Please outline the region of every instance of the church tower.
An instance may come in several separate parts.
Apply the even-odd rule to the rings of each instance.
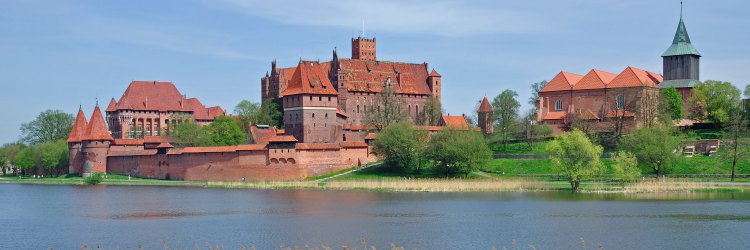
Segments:
[[[478,124],[482,132],[486,135],[490,135],[494,132],[493,128],[492,117],[493,110],[487,98],[488,97],[484,97],[477,112],[478,114]]]
[[[663,74],[665,82],[666,83],[671,80],[681,80],[679,82],[684,84],[677,84],[673,87],[678,87],[680,85],[685,85],[682,87],[693,86],[689,83],[697,82],[699,79],[699,60],[701,55],[692,45],[682,17],[682,7],[681,10],[679,23],[671,46],[661,55],[663,59]]]
[[[352,38],[352,59],[356,59],[372,61],[376,61],[376,38],[367,38],[363,35],[356,38]]]

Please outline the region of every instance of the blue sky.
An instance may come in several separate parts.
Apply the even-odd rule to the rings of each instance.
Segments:
[[[427,62],[443,75],[443,100],[446,111],[452,114],[470,113],[479,98],[495,96],[505,89],[515,89],[524,105],[530,93],[529,83],[552,78],[560,70],[583,74],[592,68],[618,73],[629,65],[661,73],[661,53],[670,45],[679,17],[679,1],[632,0],[502,1],[280,1],[254,0],[72,1],[0,0],[0,118],[0,143],[18,140],[20,124],[31,120],[44,109],[60,109],[73,114],[81,104],[89,117],[97,97],[104,107],[111,97],[118,98],[131,80],[173,81],[185,95],[199,98],[205,105],[218,105],[230,111],[241,99],[260,100],[260,79],[270,68],[270,61],[275,58],[284,67],[293,66],[300,58],[330,60],[332,48],[338,47],[340,55],[350,56],[350,38],[360,32],[364,20],[366,33],[375,33],[378,39],[378,59],[392,61]],[[745,75],[750,66],[749,1],[707,1],[687,0],[685,4],[685,22],[694,46],[702,53],[701,78],[730,81],[740,88],[750,82]]]

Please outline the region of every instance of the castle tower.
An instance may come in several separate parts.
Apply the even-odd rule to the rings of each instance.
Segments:
[[[109,147],[113,140],[112,136],[110,134],[98,104],[97,104],[86,129],[85,135],[81,137],[83,158],[83,165],[80,173],[84,177],[97,172],[102,173],[106,172],[107,158]]]
[[[699,81],[699,60],[701,55],[693,46],[689,37],[683,19],[681,6],[680,14],[680,18],[676,32],[671,45],[661,56],[663,59],[663,70],[664,82],[659,84],[659,88],[664,88],[675,87],[681,95],[683,100],[685,110],[689,112],[689,99],[691,95],[691,90]]]
[[[83,165],[83,161],[84,156],[81,151],[82,149],[82,143],[81,138],[86,132],[87,125],[87,121],[84,113],[80,107],[78,112],[74,123],[72,127],[71,131],[67,140],[69,149],[69,173],[71,174],[80,173],[81,169]]]
[[[352,38],[352,59],[356,59],[372,61],[376,61],[376,38],[368,38],[361,36],[356,38]]]
[[[311,61],[300,61],[292,78],[290,83],[283,91],[283,98],[282,103],[284,110],[284,118],[285,134],[292,135],[298,140],[307,143],[333,143],[338,141],[338,131],[340,131],[340,126],[336,119],[336,111],[338,103],[338,93],[331,83],[326,70],[320,63]]]
[[[432,93],[431,93],[434,98],[439,102],[441,101],[441,76],[434,68],[428,76],[428,84]]]
[[[477,112],[478,112],[478,124],[482,131],[486,135],[490,135],[494,132],[492,120],[492,116],[493,110],[487,98],[488,97],[484,97]]]

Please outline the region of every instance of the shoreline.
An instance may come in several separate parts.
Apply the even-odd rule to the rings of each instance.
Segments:
[[[328,190],[335,191],[350,190],[392,192],[550,192],[571,192],[570,185],[564,181],[549,181],[529,179],[505,178],[497,179],[413,179],[409,180],[397,179],[332,180],[323,182],[313,180],[299,181],[263,181],[241,182],[203,181],[159,180],[149,179],[124,180],[120,179],[106,179],[98,185],[109,186],[152,186],[175,187],[192,187],[226,189],[288,190]],[[687,179],[674,179],[672,180],[649,180],[628,184],[623,187],[620,183],[602,182],[583,182],[578,193],[597,194],[624,194],[657,193],[736,192],[745,192],[750,191],[750,182],[702,181]],[[11,177],[0,177],[0,184],[67,185],[87,186],[80,177],[68,178],[61,178],[19,179]]]

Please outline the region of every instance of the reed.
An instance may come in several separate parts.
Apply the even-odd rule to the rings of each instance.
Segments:
[[[376,190],[399,191],[438,192],[459,192],[482,191],[532,191],[555,190],[560,188],[557,183],[543,182],[528,180],[507,180],[495,179],[491,180],[475,179],[412,179],[398,180],[385,179],[381,180],[364,180],[342,181],[333,181],[327,182],[323,188],[328,189],[340,190],[353,189]]]

